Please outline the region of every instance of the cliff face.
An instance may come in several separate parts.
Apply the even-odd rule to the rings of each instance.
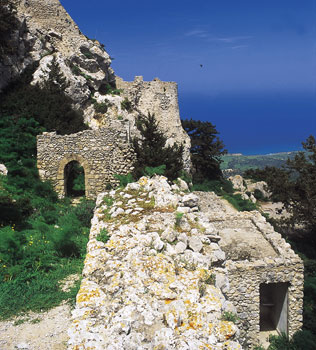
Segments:
[[[18,77],[25,69],[37,62],[38,67],[33,76],[33,83],[39,83],[47,77],[48,65],[55,55],[62,71],[69,83],[66,93],[71,97],[76,108],[84,108],[91,94],[101,89],[108,83],[114,81],[114,74],[110,66],[111,60],[99,42],[90,40],[84,36],[58,0],[22,0],[13,2],[16,7],[16,14],[19,20],[18,26],[12,34],[10,39],[11,53],[7,54],[0,62],[0,91],[7,86],[9,82]]]
[[[162,131],[167,135],[169,144],[176,142],[184,144],[185,148],[184,163],[188,171],[190,166],[189,154],[190,140],[182,128],[180,120],[177,95],[177,88],[175,83],[149,82],[136,91],[137,95],[136,101],[130,84],[116,78],[110,65],[111,61],[110,57],[98,41],[89,39],[81,33],[78,27],[65,10],[58,0],[9,0],[9,3],[16,5],[14,11],[19,22],[7,40],[11,49],[0,59],[0,92],[12,81],[17,78],[28,68],[35,66],[32,83],[41,85],[48,77],[52,60],[55,59],[68,83],[65,93],[72,99],[74,107],[83,111],[86,123],[93,129],[110,126],[119,129],[127,129],[128,133],[132,135],[136,133],[135,120],[140,113],[154,112]],[[131,103],[131,108],[125,108],[123,102],[126,97]],[[116,83],[121,90],[114,90]],[[169,89],[161,87],[164,83]]]

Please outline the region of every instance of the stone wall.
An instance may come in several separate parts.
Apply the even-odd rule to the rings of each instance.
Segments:
[[[41,180],[50,180],[61,198],[65,195],[65,185],[64,170],[66,165],[73,160],[78,161],[84,169],[85,177],[85,189],[87,198],[94,198],[106,189],[107,184],[117,184],[118,180],[114,178],[114,174],[128,174],[133,168],[134,155],[127,141],[127,137],[126,132],[121,132],[111,129],[101,129],[97,130],[89,130],[66,136],[56,135],[56,132],[44,133],[37,137],[37,164]]]
[[[190,139],[189,137],[182,127],[180,117],[178,101],[178,92],[177,83],[173,82],[168,82],[160,81],[157,77],[152,81],[143,81],[143,76],[136,76],[133,82],[125,82],[121,77],[116,77],[116,85],[118,89],[122,89],[123,91],[121,95],[129,100],[132,104],[134,109],[147,116],[149,112],[154,113],[157,120],[162,131],[168,138],[168,144],[172,145],[176,142],[184,145],[184,159],[185,169],[189,171],[190,169]]]
[[[297,256],[297,259],[287,259],[282,257],[273,259],[268,258],[254,262],[235,262],[229,261],[227,265],[230,287],[226,297],[235,305],[240,320],[239,325],[241,330],[240,341],[246,346],[258,343],[260,328],[260,284],[265,283],[289,283],[288,292],[288,334],[291,338],[296,331],[301,330],[303,318],[302,316],[303,304],[303,266],[301,261]]]
[[[195,192],[200,198],[200,208],[208,217],[210,221],[216,228],[221,239],[219,245],[226,255],[226,265],[228,282],[222,290],[225,295],[235,306],[239,319],[238,324],[240,331],[239,339],[245,349],[250,349],[266,340],[269,332],[260,331],[260,318],[264,320],[264,313],[260,313],[260,286],[262,283],[266,286],[277,286],[280,290],[286,285],[288,294],[287,327],[288,335],[291,336],[302,327],[304,273],[302,260],[294,252],[289,244],[273,228],[258,211],[246,212],[238,212],[226,201],[220,198],[213,193]],[[273,308],[272,314],[278,308]],[[275,334],[275,328],[270,330]],[[263,304],[265,298],[261,298]],[[275,285],[280,283],[284,285]]]
[[[225,256],[217,244],[219,238],[215,233],[214,227],[198,210],[198,199],[195,195],[186,193],[188,187],[181,180],[171,186],[165,177],[142,178],[138,182],[129,184],[126,188],[109,191],[98,196],[90,233],[81,286],[76,299],[76,306],[72,314],[72,323],[68,331],[69,337],[68,350],[137,350],[208,350],[243,350],[238,341],[239,330],[234,323],[223,319],[225,312],[233,310],[233,306],[225,298],[216,284],[218,270],[225,275],[225,268],[211,268],[215,261]],[[105,231],[110,237],[108,241],[101,238]],[[179,214],[180,210],[184,214],[179,221]]]

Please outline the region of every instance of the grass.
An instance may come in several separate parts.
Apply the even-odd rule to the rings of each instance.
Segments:
[[[241,196],[240,194],[224,194],[223,197],[225,199],[231,204],[239,211],[248,211],[257,210],[257,206],[249,200],[244,200]]]
[[[182,216],[183,218],[184,213],[176,212],[175,215],[175,227],[179,227],[181,222]]]
[[[257,206],[249,200],[243,199],[240,194],[234,194],[234,190],[231,182],[223,179],[224,180],[206,180],[200,183],[195,183],[190,190],[195,191],[214,192],[218,195],[221,196],[234,206],[233,207],[239,211],[248,211],[257,210]]]
[[[104,228],[103,229],[102,228],[96,238],[97,240],[101,242],[106,243],[110,238],[108,231]]]
[[[70,274],[77,273],[81,273],[83,265],[82,259],[74,259],[70,260],[66,258],[60,260],[53,265],[51,271],[47,272],[39,271],[32,271],[28,269],[14,278],[1,283],[0,286],[0,319],[7,319],[22,313],[30,311],[38,312],[48,310],[59,305],[62,301],[67,300],[74,303],[75,298],[78,291],[78,284],[68,292],[63,292],[59,287],[59,282]]]
[[[227,321],[235,323],[239,320],[239,317],[234,313],[229,311],[225,311],[224,313],[223,311],[222,317],[221,319],[225,321]]]

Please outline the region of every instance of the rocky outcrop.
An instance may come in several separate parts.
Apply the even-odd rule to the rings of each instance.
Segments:
[[[99,195],[90,233],[90,237],[81,286],[78,294],[76,307],[73,313],[73,321],[69,333],[70,337],[68,349],[106,349],[110,350],[137,349],[185,349],[189,350],[208,349],[242,349],[237,340],[239,331],[235,324],[225,319],[225,312],[234,312],[235,308],[224,296],[221,290],[229,289],[224,253],[218,245],[219,237],[215,228],[198,208],[199,199],[196,195],[183,192],[177,184],[170,185],[165,177],[157,177],[150,179],[143,177],[136,183],[129,184],[125,189],[113,190]],[[111,237],[106,243],[106,236]]]
[[[56,62],[67,82],[66,94],[72,99],[74,108],[83,111],[85,122],[93,129],[112,126],[118,129],[127,129],[132,136],[138,133],[135,122],[140,112],[146,116],[148,112],[155,113],[161,131],[165,133],[171,146],[175,142],[184,145],[184,160],[185,170],[190,171],[190,139],[181,126],[176,82],[161,82],[158,78],[151,82],[140,82],[133,85],[116,78],[111,67],[111,58],[105,50],[103,45],[96,40],[91,40],[81,33],[78,27],[67,13],[58,0],[10,0],[15,4],[18,21],[18,25],[12,34],[10,40],[11,51],[0,62],[0,92],[12,81],[21,75],[28,68],[34,70],[31,83],[41,85],[48,79],[52,61]],[[131,103],[128,107],[124,102]],[[119,89],[114,89],[116,84]]]
[[[249,179],[245,179],[240,175],[236,175],[228,178],[228,180],[232,182],[234,190],[235,190],[242,195],[243,199],[250,200],[255,203],[256,203],[257,199],[266,199],[270,198],[271,194],[268,190],[268,188],[267,183],[263,181],[255,182]]]
[[[0,175],[6,176],[8,173],[8,171],[5,165],[4,164],[0,164]]]
[[[33,84],[42,83],[47,77],[47,66],[55,55],[59,65],[69,84],[66,92],[72,99],[76,108],[84,108],[92,93],[104,89],[107,84],[114,81],[114,73],[110,67],[111,61],[110,57],[99,42],[91,40],[82,34],[77,26],[62,6],[58,0],[12,0],[16,7],[16,15],[19,20],[18,26],[10,37],[11,54],[7,54],[0,63],[0,91],[7,86],[9,82],[17,78],[29,67],[35,63],[38,67],[33,76]]]

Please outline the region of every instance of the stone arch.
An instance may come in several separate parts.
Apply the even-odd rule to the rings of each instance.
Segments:
[[[75,161],[76,161],[83,167],[85,176],[84,175],[85,181],[85,196],[88,198],[91,191],[90,184],[89,180],[91,176],[91,168],[88,161],[78,154],[70,154],[66,156],[59,162],[59,165],[57,173],[57,184],[56,188],[61,197],[64,197],[66,193],[65,187],[66,185],[66,181],[64,173],[65,169],[65,168],[70,162]]]

